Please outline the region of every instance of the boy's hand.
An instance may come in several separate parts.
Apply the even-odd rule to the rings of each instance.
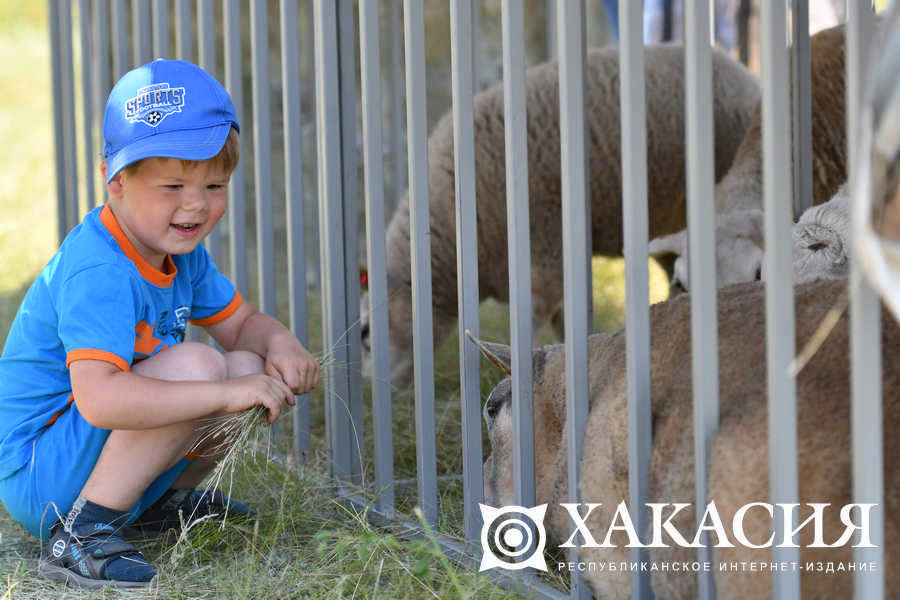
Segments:
[[[320,376],[320,369],[317,361],[302,345],[295,337],[288,332],[274,334],[269,340],[265,357],[265,365],[266,373],[284,383],[295,394],[306,394],[318,385]],[[289,404],[295,404],[292,397]]]
[[[248,375],[224,381],[227,391],[225,399],[226,404],[224,411],[230,413],[242,411],[257,405],[265,406],[268,411],[268,423],[272,424],[278,419],[284,403],[294,404],[294,397],[289,388],[278,378],[259,373]]]

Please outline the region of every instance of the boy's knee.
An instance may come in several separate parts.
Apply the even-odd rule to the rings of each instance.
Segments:
[[[224,355],[209,345],[195,342],[184,342],[165,349],[134,366],[133,371],[142,375],[159,379],[173,381],[220,381],[227,378],[227,365]]]
[[[254,352],[246,351],[232,351],[224,355],[227,367],[227,378],[234,378],[246,375],[265,372],[265,362],[263,358]]]
[[[209,345],[195,342],[185,342],[180,345],[185,353],[182,359],[184,361],[181,375],[191,380],[202,381],[220,381],[227,378],[227,365],[224,355]]]

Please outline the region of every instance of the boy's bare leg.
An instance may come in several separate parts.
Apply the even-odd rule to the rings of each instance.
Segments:
[[[171,485],[172,489],[196,489],[206,476],[216,465],[222,457],[223,452],[211,453],[209,447],[202,447],[198,449],[199,455],[190,462]],[[246,375],[265,372],[265,361],[257,354],[245,351],[233,351],[225,354],[227,375],[228,380]],[[213,440],[207,445],[215,448],[218,440]]]
[[[144,430],[115,430],[111,432],[90,476],[81,491],[81,496],[90,501],[116,510],[127,511],[134,505],[145,490],[158,476],[181,460],[196,442],[198,424],[195,420],[154,429]],[[262,370],[262,359],[251,353],[238,353],[238,358],[229,359],[208,345],[188,342],[168,348],[134,366],[133,371],[144,376],[173,381],[221,381],[233,376],[229,371],[230,363],[235,362],[235,368],[250,368],[250,357],[240,355],[247,354],[257,359],[258,372]],[[207,463],[203,473],[196,467],[191,474],[179,476],[179,484],[185,485],[202,477],[214,463]],[[247,374],[255,371],[243,371],[240,375]]]

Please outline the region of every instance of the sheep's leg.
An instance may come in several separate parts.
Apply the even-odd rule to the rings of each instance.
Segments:
[[[550,320],[551,326],[558,340],[565,340],[564,313],[562,307],[558,307],[560,308],[552,315]]]
[[[667,255],[655,256],[653,258],[661,268],[665,271],[668,281],[671,282],[673,278],[675,260],[677,259],[677,255],[673,254],[665,254]]]
[[[533,273],[532,280],[533,297],[532,306],[532,332],[537,336],[543,327],[550,323],[558,340],[564,340],[562,283],[558,273],[552,273],[545,277],[539,268]]]

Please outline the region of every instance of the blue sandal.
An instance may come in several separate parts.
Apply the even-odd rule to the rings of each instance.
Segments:
[[[168,490],[165,494],[138,517],[130,526],[139,532],[145,534],[159,533],[171,528],[181,530],[182,522],[188,523],[197,519],[213,515],[234,520],[250,520],[256,516],[256,512],[241,502],[230,498],[218,490]]]
[[[109,525],[101,523],[82,523],[67,531],[61,522],[57,522],[52,529],[47,548],[42,554],[38,568],[39,573],[47,579],[64,582],[75,587],[90,589],[101,588],[110,584],[120,588],[138,588],[147,586],[156,574],[155,570],[138,549],[121,538],[117,529]],[[118,559],[123,559],[131,563],[123,569],[117,567],[115,576],[110,576],[109,565]]]

